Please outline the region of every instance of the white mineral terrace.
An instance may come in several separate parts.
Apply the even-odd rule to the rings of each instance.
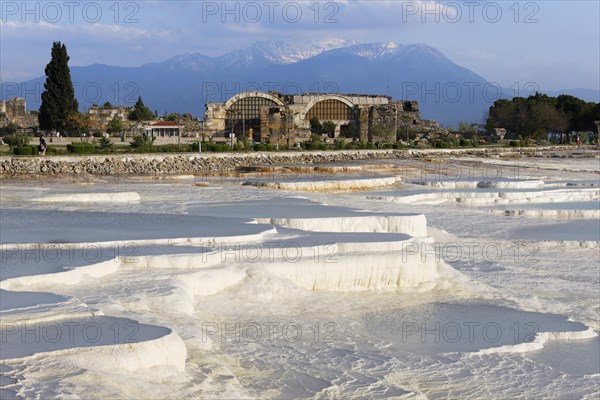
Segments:
[[[397,176],[387,177],[364,179],[348,179],[332,180],[310,181],[286,182],[246,182],[245,185],[247,185],[277,189],[287,190],[310,191],[350,190],[360,190],[393,185],[402,181],[402,177]]]
[[[548,218],[571,219],[600,219],[600,210],[490,210],[490,212],[499,215],[532,218]]]
[[[317,181],[303,176],[295,181],[260,179],[241,186],[238,177],[225,177],[216,184],[191,175],[173,179],[76,182],[2,182],[0,274],[0,397],[5,398],[320,398],[443,398],[448,392],[462,398],[529,397],[595,398],[598,377],[597,264],[599,211],[592,206],[600,200],[595,171],[574,176],[564,171],[550,171],[544,179],[452,181],[448,178],[419,184],[400,182],[397,169],[417,167],[398,159],[389,166],[334,166],[321,169],[334,175]],[[573,161],[569,168],[594,169],[590,160]],[[308,174],[315,172],[313,166],[297,168]],[[447,376],[461,377],[456,383]]]
[[[490,185],[480,186],[478,182],[471,185],[472,191],[437,191],[429,193],[412,194],[400,196],[374,196],[370,198],[403,204],[431,204],[454,203],[477,206],[512,204],[536,204],[559,203],[600,200],[600,188],[584,188],[537,190],[525,190],[545,187],[542,183],[533,187],[522,186],[517,182],[508,182],[501,185]],[[459,184],[455,186],[453,182],[447,186],[431,185],[436,187],[463,189],[468,187],[469,182],[465,182],[465,185]],[[492,188],[523,189],[518,191],[490,191],[476,190],[483,188]],[[589,212],[590,216],[596,215]]]
[[[140,201],[140,197],[138,193],[132,192],[123,192],[119,193],[73,193],[66,195],[41,197],[33,199],[33,201],[44,202],[72,202],[76,203],[80,202],[84,203],[88,202],[109,203],[136,203]]]

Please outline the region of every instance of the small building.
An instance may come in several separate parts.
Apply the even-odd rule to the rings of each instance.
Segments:
[[[157,121],[153,122],[148,126],[145,129],[146,136],[151,137],[159,138],[160,137],[178,137],[180,134],[180,127],[177,122],[171,121]]]

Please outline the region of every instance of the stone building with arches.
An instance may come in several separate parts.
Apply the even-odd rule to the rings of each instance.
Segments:
[[[351,140],[360,140],[374,142],[395,142],[398,129],[411,125],[418,125],[422,123],[420,116],[418,103],[414,101],[393,101],[391,97],[382,95],[309,93],[296,95],[273,92],[248,91],[236,94],[224,103],[207,103],[204,122],[205,132],[208,136],[228,135],[232,133],[237,137],[244,135],[250,136],[257,142],[293,145],[307,140],[311,134],[310,120],[316,118],[321,122],[332,121],[336,126],[335,132],[323,135],[323,141],[332,142],[341,136]]]

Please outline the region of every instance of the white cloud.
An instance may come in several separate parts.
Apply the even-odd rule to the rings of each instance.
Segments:
[[[28,22],[23,23],[17,22],[9,21],[5,23],[1,23],[3,36],[17,36],[21,37],[25,34],[29,37],[34,36],[47,38],[47,34],[70,34],[73,38],[77,38],[81,39],[81,35],[87,36],[88,39],[94,38],[106,41],[111,40],[120,42],[144,39],[174,40],[177,35],[173,31],[162,29],[146,29],[115,24],[103,24],[99,23],[93,24],[54,24],[46,22],[38,22],[40,23]]]
[[[169,41],[174,40],[177,36],[174,31],[159,29],[146,29],[129,27],[115,24],[88,24],[80,27],[79,31],[89,34],[90,36],[104,40],[126,41],[149,40],[165,40]]]

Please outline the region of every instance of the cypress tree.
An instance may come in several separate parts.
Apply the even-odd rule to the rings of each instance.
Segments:
[[[50,61],[45,68],[46,80],[41,98],[42,100],[38,117],[40,128],[44,130],[59,130],[65,127],[68,115],[78,111],[78,104],[74,94],[74,90],[68,65],[69,58],[67,51],[66,46],[60,42],[54,42],[52,48]]]

